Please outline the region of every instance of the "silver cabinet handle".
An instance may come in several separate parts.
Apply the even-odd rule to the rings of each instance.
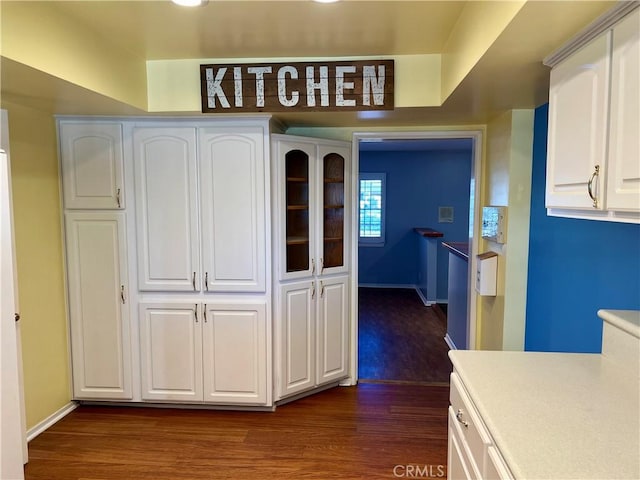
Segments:
[[[198,323],[198,316],[197,309],[198,305],[196,303],[194,306],[194,311],[195,323]]]
[[[125,293],[124,292],[125,288],[124,285],[121,285],[120,294],[121,303],[124,304],[126,303]]]
[[[21,318],[20,314],[15,312],[14,317],[15,322],[18,322]]]
[[[312,264],[312,269],[311,274],[314,274],[315,272],[315,259],[312,258],[311,260]]]
[[[598,208],[598,200],[593,191],[593,182],[595,178],[599,176],[599,165],[596,165],[593,173],[588,182],[587,189],[588,187],[588,193],[590,197],[593,202],[593,206],[594,208]]]
[[[203,315],[204,323],[207,323],[207,306],[205,303],[203,306]]]
[[[117,208],[121,208],[121,196],[120,198],[121,189],[119,188],[117,188],[116,195]]]
[[[315,282],[312,282],[312,293],[311,298],[314,299],[315,297],[316,290],[315,287]]]
[[[194,271],[192,275],[192,282],[193,290],[196,291],[196,272]]]
[[[460,424],[461,423],[465,428],[468,428],[469,424],[469,423],[462,418],[463,417],[463,413],[462,409],[458,409],[458,410],[456,414],[456,418]]]
[[[320,274],[322,274],[324,270],[324,265],[323,258],[320,258]]]
[[[205,288],[207,292],[209,290],[208,281],[208,272],[205,272],[205,278],[204,280],[205,284]]]
[[[325,287],[323,283],[323,281],[321,281],[320,284],[321,284],[321,288],[320,297],[323,298],[324,298],[324,293]]]

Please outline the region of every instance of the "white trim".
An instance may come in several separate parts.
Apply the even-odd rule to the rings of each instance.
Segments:
[[[52,426],[74,410],[78,407],[78,403],[74,402],[70,402],[40,422],[32,427],[27,431],[27,441],[29,442],[35,438],[40,434]]]
[[[434,304],[436,302],[428,301],[426,298],[423,294],[421,290],[417,287],[414,289],[420,298],[424,306],[430,306]]]
[[[628,14],[640,6],[640,2],[636,1],[621,1],[598,18],[561,47],[543,59],[543,64],[552,68],[556,65],[610,28]]]
[[[451,338],[447,332],[444,338],[445,341],[451,350],[457,350],[457,348],[455,345],[455,344]]]

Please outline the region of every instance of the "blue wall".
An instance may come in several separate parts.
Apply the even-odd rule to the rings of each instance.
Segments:
[[[386,173],[386,243],[384,247],[359,247],[359,284],[414,285],[418,283],[418,235],[413,231],[413,227],[430,227],[443,232],[445,241],[466,241],[468,237],[469,193],[472,154],[470,141],[469,151],[456,151],[360,152],[360,172]],[[437,299],[447,299],[448,255],[440,244],[438,250]],[[454,206],[454,223],[438,223],[438,206]]]
[[[548,105],[543,105],[535,111],[532,191],[525,344],[525,349],[533,351],[601,352],[602,322],[596,315],[597,309],[640,309],[640,225],[547,217],[544,205]]]

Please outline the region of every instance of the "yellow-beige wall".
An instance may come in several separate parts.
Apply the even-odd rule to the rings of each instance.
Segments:
[[[483,205],[507,206],[507,239],[504,245],[482,240],[480,246],[481,251],[493,251],[498,253],[497,296],[479,297],[478,305],[478,342],[479,348],[487,350],[524,350],[529,228],[534,110],[509,110],[487,124],[486,156],[484,166],[484,190]]]
[[[68,350],[64,280],[56,132],[53,114],[24,106],[3,103],[3,108],[8,109],[11,158],[16,256],[21,324],[24,388],[27,429],[31,428],[66,405],[70,400],[70,372]]]

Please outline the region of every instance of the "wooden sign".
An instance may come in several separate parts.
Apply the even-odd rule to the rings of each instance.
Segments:
[[[337,111],[392,110],[394,106],[394,60],[375,61],[357,61],[259,64],[212,64],[200,66],[202,113],[310,111]]]

